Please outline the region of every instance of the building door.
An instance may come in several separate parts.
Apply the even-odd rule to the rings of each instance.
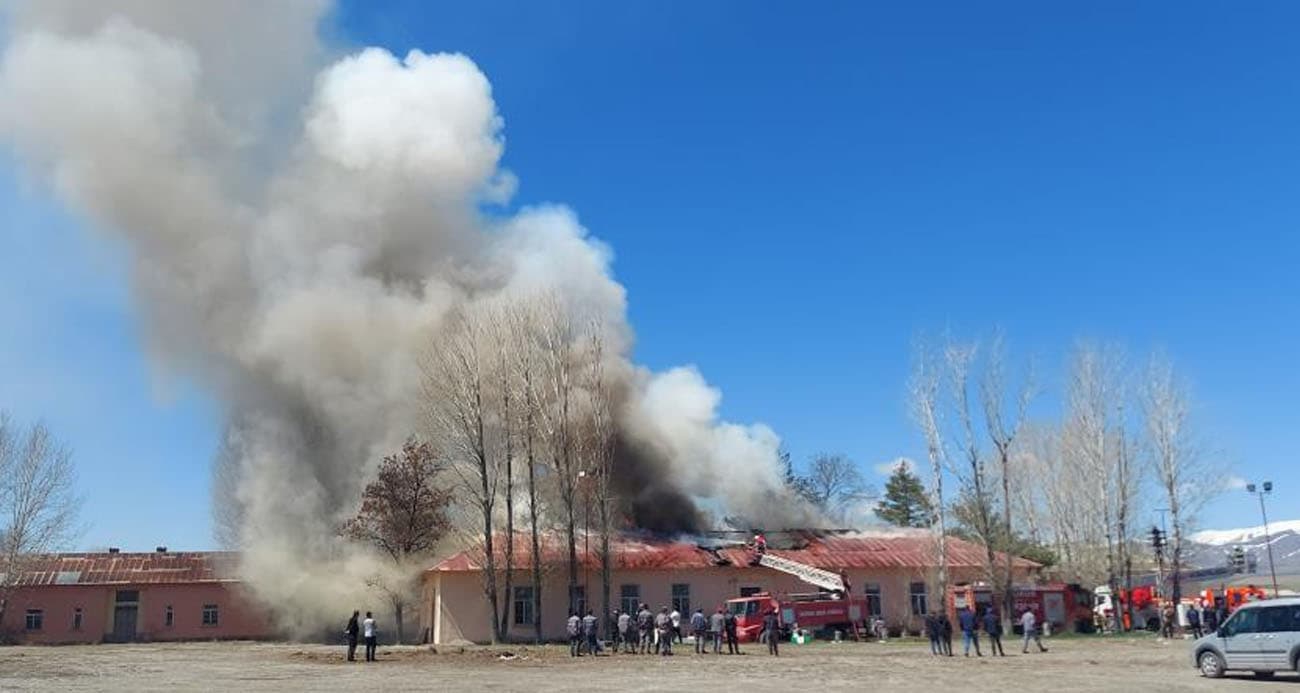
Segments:
[[[134,639],[136,632],[138,605],[115,605],[112,639],[115,642],[129,642]]]

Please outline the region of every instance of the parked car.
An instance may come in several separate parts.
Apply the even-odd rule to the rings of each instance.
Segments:
[[[1260,678],[1272,677],[1276,671],[1300,671],[1300,598],[1282,598],[1245,603],[1214,632],[1195,641],[1192,649],[1193,663],[1205,677],[1218,678],[1228,671],[1250,671]]]

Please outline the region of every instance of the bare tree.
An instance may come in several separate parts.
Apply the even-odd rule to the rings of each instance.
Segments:
[[[1033,377],[1024,377],[1012,406],[1014,411],[1010,420],[1005,415],[1007,391],[1005,368],[1005,343],[1000,333],[994,337],[988,352],[981,387],[986,429],[997,461],[1002,490],[1003,538],[1010,543],[1015,536],[1012,520],[1012,461],[1016,459],[1013,450],[1026,419],[1027,408],[1035,393]],[[1002,584],[1004,630],[1010,632],[1014,609],[1013,596],[1013,555],[1009,545],[1003,547],[1004,557]]]
[[[799,490],[828,517],[843,523],[848,511],[854,504],[867,500],[873,495],[872,489],[865,481],[857,465],[846,454],[822,452],[813,455],[806,475],[800,478]]]
[[[914,372],[909,385],[909,403],[913,419],[920,428],[925,438],[930,469],[932,498],[931,505],[935,513],[935,521],[930,524],[934,538],[937,569],[935,576],[940,595],[946,595],[948,588],[948,567],[946,509],[943,485],[943,473],[948,464],[947,448],[940,429],[939,412],[941,370],[933,353],[922,341],[914,347]]]
[[[502,452],[504,487],[505,517],[504,586],[504,600],[500,620],[500,633],[508,633],[511,607],[513,603],[515,521],[514,451],[513,447],[515,419],[512,403],[515,385],[512,381],[514,371],[510,351],[516,342],[511,338],[515,324],[508,309],[501,309],[491,313],[490,331],[497,346],[498,361],[494,365],[498,380],[497,398],[500,404],[499,426]]]
[[[452,495],[438,485],[438,477],[442,470],[431,446],[411,439],[406,442],[401,453],[385,457],[378,468],[375,480],[365,485],[358,513],[341,527],[340,533],[348,538],[368,544],[380,550],[392,560],[398,575],[410,575],[412,560],[429,555],[448,531],[449,523],[446,511]],[[398,642],[404,642],[403,612],[410,589],[409,580],[377,576],[369,581],[369,585],[385,592],[393,606]]]
[[[1207,481],[1224,478],[1206,459],[1195,438],[1190,420],[1190,401],[1187,384],[1177,375],[1168,357],[1158,354],[1153,356],[1147,370],[1141,399],[1150,453],[1151,470],[1168,506],[1173,531],[1171,560],[1172,582],[1171,596],[1175,604],[1181,599],[1181,566],[1184,537],[1195,522],[1197,514],[1206,502],[1222,488],[1221,484]]]
[[[464,498],[474,510],[481,527],[481,539],[484,558],[484,593],[489,603],[493,643],[500,642],[504,637],[500,620],[494,528],[496,507],[502,477],[490,444],[490,387],[493,382],[497,353],[491,341],[494,337],[483,315],[461,309],[448,317],[448,324],[425,354],[421,364],[423,372],[423,401],[433,440],[439,441]]]
[[[994,519],[995,510],[985,455],[980,447],[970,397],[972,374],[979,348],[977,343],[959,343],[949,340],[943,350],[946,381],[957,427],[955,437],[962,454],[961,463],[950,459],[949,469],[960,482],[963,504],[968,510],[966,514],[967,523],[974,531],[984,548],[984,568],[989,580],[999,587],[1000,580],[995,570],[995,545],[997,541],[997,530]]]
[[[0,623],[3,623],[10,594],[24,572],[28,561],[38,554],[50,552],[64,546],[78,531],[76,524],[81,501],[74,491],[75,471],[70,450],[54,438],[44,424],[38,423],[26,428],[16,425],[6,412],[0,411],[0,543]]]
[[[539,352],[534,339],[538,318],[535,302],[513,303],[507,314],[509,328],[506,341],[513,356],[511,363],[513,384],[519,390],[516,399],[520,404],[517,408],[526,474],[530,543],[530,573],[533,603],[533,622],[535,642],[541,643],[543,638],[541,620],[542,598],[542,552],[539,523],[540,511],[540,490],[537,478],[540,412],[542,405],[538,374]]]
[[[576,608],[576,592],[578,583],[577,530],[576,510],[579,466],[575,454],[575,407],[574,396],[578,378],[575,350],[576,332],[569,309],[556,294],[548,294],[536,300],[536,338],[539,351],[539,378],[544,399],[537,411],[557,483],[559,498],[562,506],[568,557],[568,591],[570,612]]]
[[[612,557],[610,547],[612,516],[612,476],[615,453],[615,430],[612,385],[606,373],[604,331],[603,325],[597,320],[591,326],[588,339],[588,350],[584,357],[588,360],[585,386],[589,401],[588,433],[585,437],[586,461],[596,502],[600,537],[599,549],[601,565],[602,599],[601,623],[605,623],[611,611]]]

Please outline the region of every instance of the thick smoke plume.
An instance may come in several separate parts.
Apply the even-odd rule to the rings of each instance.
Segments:
[[[122,239],[132,252],[134,288],[159,374],[197,379],[224,404],[230,424],[219,459],[214,512],[236,527],[248,579],[263,597],[305,620],[286,625],[310,628],[312,607],[344,603],[359,587],[365,562],[334,539],[337,522],[355,509],[359,491],[375,462],[418,428],[419,350],[453,309],[503,297],[549,291],[607,327],[611,352],[630,353],[624,290],[610,275],[611,251],[582,228],[574,212],[558,204],[506,212],[515,178],[500,166],[504,129],[487,78],[463,55],[411,51],[402,58],[375,47],[341,55],[318,40],[318,26],[328,9],[323,2],[42,2],[11,6],[0,66],[0,135],[26,172],[92,226]],[[626,488],[637,488],[636,521],[654,530],[697,530],[705,511],[734,513],[778,527],[804,521],[801,509],[783,502],[777,435],[763,425],[741,426],[717,421],[719,394],[691,367],[652,374],[623,360],[626,398],[619,411],[619,469]]]

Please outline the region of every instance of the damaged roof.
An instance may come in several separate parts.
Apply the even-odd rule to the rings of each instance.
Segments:
[[[862,569],[923,569],[936,565],[936,546],[931,534],[924,530],[901,530],[875,533],[840,530],[784,530],[780,542],[770,542],[769,553],[827,570]],[[614,570],[673,570],[721,567],[748,567],[752,554],[743,544],[722,542],[707,537],[686,537],[670,538],[639,534],[626,534],[611,538]],[[982,545],[949,536],[948,541],[948,565],[957,568],[984,566],[985,551]],[[434,564],[428,572],[468,572],[482,570],[485,555],[482,549],[471,547]],[[567,548],[561,537],[549,533],[541,543],[542,562],[549,565],[567,562]],[[514,542],[513,569],[528,570],[531,566],[530,537],[522,533]],[[578,562],[592,568],[599,568],[598,535],[591,535],[589,553],[584,550],[585,539],[580,536],[576,546]],[[504,536],[493,541],[498,564],[505,563]],[[1032,569],[1042,567],[1037,563],[1015,556],[1012,561],[1017,568]],[[999,552],[995,558],[1000,562],[1004,557]]]
[[[171,584],[234,581],[238,579],[236,573],[239,554],[232,552],[198,552],[106,553],[75,553],[38,555],[26,560],[17,582],[17,586]]]

